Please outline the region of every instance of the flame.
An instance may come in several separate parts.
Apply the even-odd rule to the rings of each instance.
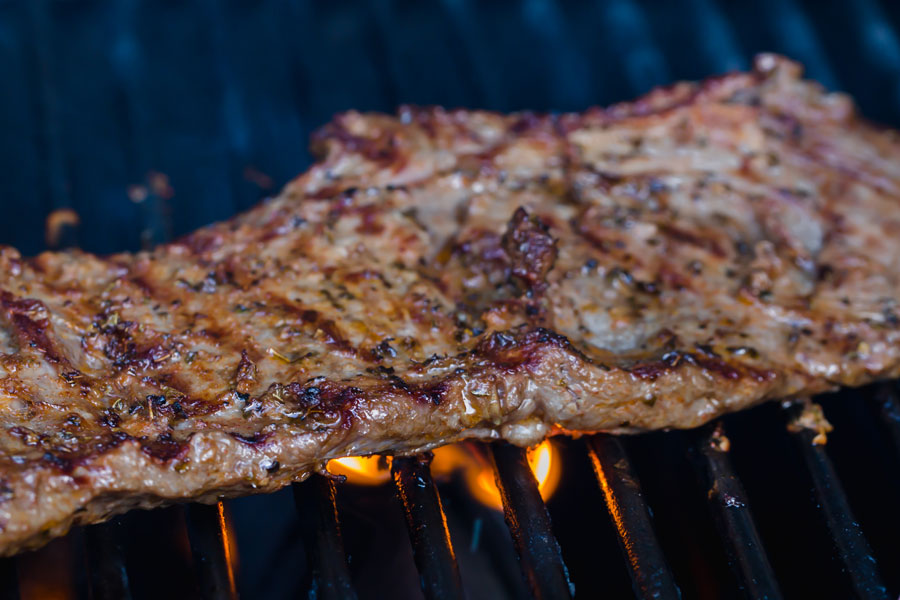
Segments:
[[[74,553],[74,541],[69,537],[57,539],[36,551],[19,555],[12,566],[18,574],[18,597],[24,600],[76,600],[76,592],[73,551]]]
[[[379,485],[391,479],[389,459],[385,460],[377,456],[369,456],[367,457],[347,457],[330,460],[327,466],[328,471],[334,474],[346,476],[348,482],[359,485]]]
[[[561,474],[561,466],[557,449],[550,440],[544,440],[540,445],[528,450],[528,463],[535,476],[541,496],[545,501],[549,499],[557,488]],[[467,469],[465,473],[466,482],[473,495],[483,504],[497,510],[502,510],[502,502],[499,490],[496,485],[493,471],[489,466],[475,469]]]
[[[447,475],[460,472],[469,490],[478,501],[487,506],[498,510],[502,509],[501,497],[495,483],[493,469],[484,458],[470,450],[463,444],[455,444],[435,449],[431,472],[436,476]],[[360,485],[380,485],[390,480],[390,459],[386,460],[380,457],[346,457],[329,461],[328,470],[332,473],[346,476],[349,483]],[[558,485],[561,474],[561,466],[558,450],[550,440],[546,440],[528,451],[528,461],[537,481],[542,498],[546,500],[551,497]]]

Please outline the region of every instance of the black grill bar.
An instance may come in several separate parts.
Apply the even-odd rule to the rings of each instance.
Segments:
[[[336,491],[333,481],[323,476],[313,475],[307,484],[293,484],[295,504],[301,519],[307,518],[310,513],[308,503],[312,504],[315,523],[315,528],[310,543],[311,549],[312,585],[308,597],[323,600],[354,600],[356,596],[351,580],[342,538],[336,503]],[[309,496],[311,491],[311,503]]]
[[[500,441],[491,446],[497,484],[501,495],[505,518],[517,550],[524,575],[535,598],[568,598],[575,594],[569,579],[568,571],[564,563],[558,542],[552,531],[549,513],[540,495],[537,482],[528,464],[525,450]]]
[[[18,600],[19,596],[18,576],[16,566],[16,558],[2,558],[0,561],[0,600]]]
[[[86,557],[89,568],[89,581],[92,600],[115,600],[132,598],[126,569],[121,537],[122,523],[121,517],[111,521],[84,528],[84,541]]]
[[[192,504],[186,506],[186,519],[191,548],[201,596],[206,600],[236,600],[238,596],[233,566],[230,560],[230,551],[224,504],[219,502],[214,505]]]
[[[747,496],[742,484],[735,474],[729,458],[730,442],[725,435],[723,427],[720,423],[704,428],[697,443],[699,453],[695,453],[695,464],[703,486],[708,490],[709,503],[715,524],[724,544],[729,561],[743,591],[750,598],[780,599],[782,595],[753,520]]]
[[[896,383],[884,383],[878,389],[876,393],[876,398],[880,408],[881,416],[889,431],[892,439],[899,455],[900,455],[900,402],[897,395]]]
[[[431,453],[413,457],[395,457],[392,462],[392,474],[398,492],[403,504],[410,537],[424,595],[430,599],[464,599],[462,583],[440,498],[430,472]]]
[[[620,546],[628,561],[634,590],[637,597],[645,599],[659,599],[680,598],[681,595],[662,551],[655,536],[648,508],[643,497],[639,481],[631,466],[621,441],[615,437],[599,433],[588,440],[588,446],[596,474],[604,495],[609,512],[617,530]]]
[[[875,558],[862,530],[852,511],[845,493],[823,443],[817,443],[818,430],[800,426],[788,428],[800,449],[813,481],[817,504],[821,509],[840,556],[845,565],[857,597],[875,600],[888,599],[887,590],[879,574]],[[795,420],[804,409],[804,404],[799,402],[790,406],[787,411],[790,419]]]

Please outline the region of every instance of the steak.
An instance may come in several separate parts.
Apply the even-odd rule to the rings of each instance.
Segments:
[[[349,112],[338,116],[312,139],[318,162],[276,197],[243,214],[147,252],[99,257],[76,251],[43,254],[27,260],[6,246],[0,252],[0,550],[9,555],[65,533],[73,524],[95,522],[129,509],[271,491],[321,470],[332,457],[381,453],[411,454],[463,439],[505,440],[526,446],[552,434],[688,428],[768,399],[805,395],[900,375],[900,210],[900,145],[896,134],[861,121],[848,98],[802,80],[798,64],[765,54],[752,71],[658,89],[633,102],[566,115],[511,114],[403,107],[396,116]]]

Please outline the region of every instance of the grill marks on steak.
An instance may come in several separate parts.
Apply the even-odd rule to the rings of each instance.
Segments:
[[[6,322],[9,323],[9,330],[13,333],[8,337],[15,338],[21,351],[41,353],[46,361],[55,365],[67,362],[47,335],[47,330],[49,326],[49,319],[46,306],[40,301],[33,299],[18,299],[6,291],[0,291],[0,306],[3,310]]]
[[[897,189],[900,178],[895,137],[855,119],[848,100],[801,81],[795,64],[766,55],[753,72],[657,90],[635,102],[561,117],[404,108],[396,117],[347,112],[317,134],[312,143],[321,160],[276,198],[248,212],[147,253],[100,258],[77,252],[45,254],[26,261],[10,248],[0,249],[0,353],[0,550],[9,554],[64,532],[73,522],[92,522],[127,508],[277,489],[344,454],[415,452],[464,438],[503,438],[525,445],[554,432],[690,427],[763,400],[897,375],[900,368]]]

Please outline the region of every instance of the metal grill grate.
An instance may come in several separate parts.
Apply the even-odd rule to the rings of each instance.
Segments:
[[[755,525],[746,494],[728,458],[729,444],[721,423],[708,427],[698,436],[695,450],[698,475],[709,491],[710,504],[725,549],[742,591],[752,598],[779,598],[783,597]],[[650,512],[641,495],[640,486],[621,442],[614,437],[601,434],[590,437],[588,444],[609,512],[617,527],[623,553],[629,564],[635,595],[641,598],[678,598],[682,596],[655,538]],[[521,451],[501,442],[493,446],[497,479],[502,491],[507,522],[519,555],[524,576],[536,598],[567,598],[573,590],[534,479]],[[398,459],[400,466],[395,468],[395,482],[405,506],[426,598],[460,597],[458,572],[440,504],[427,469],[428,460]],[[878,573],[876,561],[853,514],[823,446],[812,442],[815,432],[804,429],[793,434],[813,476],[818,503],[822,507],[829,530],[852,578],[855,594],[861,598],[888,598],[887,590]],[[320,574],[316,588],[332,588],[345,581],[339,574],[332,580]],[[428,491],[416,493],[415,508],[411,508],[409,485]],[[333,485],[329,483],[325,503],[334,511]],[[881,402],[885,404],[896,400],[882,387]],[[426,531],[441,532],[437,538],[429,537]]]
[[[745,67],[754,50],[778,50],[804,61],[814,79],[854,92],[871,118],[900,124],[900,9],[894,3],[781,0],[731,3],[696,0],[675,8],[634,0],[599,3],[534,0],[477,5],[467,0],[447,0],[426,8],[418,3],[371,1],[352,11],[322,3],[294,3],[287,9],[268,3],[171,2],[162,8],[136,0],[118,3],[0,0],[0,55],[5,80],[25,83],[27,106],[11,95],[0,102],[3,114],[20,116],[0,139],[0,164],[12,164],[24,152],[28,163],[2,183],[7,204],[21,209],[20,219],[0,225],[2,239],[34,253],[36,234],[47,211],[74,207],[101,232],[66,230],[59,243],[103,251],[156,242],[246,206],[293,175],[309,130],[341,108],[389,108],[400,101],[474,105],[501,110],[524,108],[574,110],[627,98],[673,78],[697,78],[720,69]],[[628,441],[597,434],[586,445],[638,598],[678,598],[690,582],[670,567],[677,559],[657,537],[657,524]],[[723,423],[683,436],[738,588],[749,597],[780,598],[780,583],[750,508],[752,487],[739,480]],[[536,597],[558,598],[572,595],[570,578],[546,508],[520,450],[495,444],[490,451],[504,503],[504,513],[527,585]],[[440,496],[430,474],[427,457],[394,460],[393,480],[402,501],[423,592],[429,598],[462,598],[464,588]],[[811,444],[811,431],[792,432],[798,461],[809,476],[825,530],[858,598],[888,598],[875,559],[825,446]],[[311,589],[318,598],[355,598],[343,544],[334,483],[316,475],[294,489],[299,518],[314,522],[305,541],[311,552]],[[199,593],[206,598],[235,598],[239,587],[230,554],[226,505],[189,507],[184,511]],[[121,525],[116,521],[85,529],[83,541],[91,598],[128,598],[130,586]],[[900,408],[894,386],[885,384],[864,402],[875,405],[900,457]],[[152,121],[155,112],[169,112],[174,120],[198,118],[199,138],[173,145],[178,134]],[[19,597],[15,559],[0,561],[0,596]],[[78,66],[97,56],[110,56],[105,74],[83,81]],[[175,211],[169,204],[170,183],[152,169],[167,172],[180,196],[194,202]],[[82,123],[74,117],[98,104],[111,123]],[[164,39],[149,53],[153,29],[171,25],[172,40]],[[263,167],[273,178],[250,176],[236,181],[246,165]],[[180,50],[198,34],[203,42],[189,60]],[[138,225],[131,231],[109,226],[129,218]],[[122,189],[137,195],[122,209]],[[208,17],[211,25],[203,35],[194,30]],[[399,23],[411,36],[394,35]],[[271,68],[258,74],[259,59]],[[167,87],[166,100],[154,87]]]

